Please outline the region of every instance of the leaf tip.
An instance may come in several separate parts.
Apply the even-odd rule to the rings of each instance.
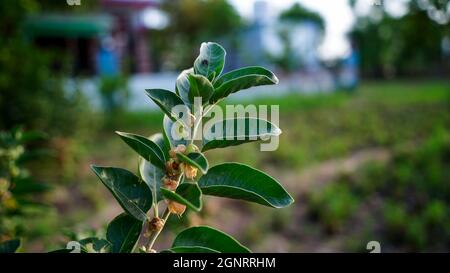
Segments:
[[[277,128],[274,129],[273,133],[277,136],[281,135],[282,134],[282,130],[281,129],[277,127]]]
[[[93,164],[91,164],[90,167],[93,172],[97,175],[101,174],[100,173],[100,169],[102,168]]]
[[[273,82],[274,84],[278,84],[279,82],[279,81],[278,77],[274,74],[273,75]]]
[[[283,206],[279,207],[282,208],[287,207],[293,204],[294,202],[295,204],[295,199],[287,192],[286,192],[289,198],[288,197],[288,202]]]

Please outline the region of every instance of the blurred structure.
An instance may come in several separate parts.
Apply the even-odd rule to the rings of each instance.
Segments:
[[[342,59],[339,65],[336,77],[337,84],[339,88],[346,90],[353,90],[356,88],[359,81],[359,71],[360,59],[358,50],[352,42],[350,53],[346,57]]]
[[[124,62],[128,56],[130,64],[131,73],[145,73],[151,72],[151,69],[149,53],[149,45],[146,38],[148,27],[144,22],[143,17],[143,13],[148,9],[157,9],[160,1],[152,0],[131,0],[100,0],[101,6],[104,11],[112,15],[116,20],[116,24],[115,29],[112,35],[117,47],[117,51],[120,57],[122,62]]]
[[[237,48],[240,44],[240,40],[239,33],[243,26],[243,20],[235,7],[230,4],[228,0],[163,0],[160,6],[162,12],[164,12],[167,18],[167,26],[152,30],[148,41],[151,45],[152,57],[152,61],[156,71],[180,71],[188,68],[192,65],[192,61],[197,57],[200,43],[207,41],[214,41],[223,44],[230,53],[230,48]]]
[[[284,11],[277,17],[269,16],[269,10],[271,9],[270,2],[261,0],[255,2],[254,9],[253,22],[246,28],[242,29],[241,40],[241,45],[238,49],[238,54],[232,56],[237,58],[231,62],[234,66],[256,65],[262,65],[271,67],[278,70],[278,74],[284,78],[282,82],[287,83],[282,88],[295,89],[305,92],[330,91],[334,89],[334,81],[332,75],[322,65],[318,53],[318,48],[323,38],[325,25],[324,21],[320,15],[305,8],[297,3],[288,9]],[[227,67],[231,69],[234,67]]]
[[[116,85],[130,88],[130,107],[135,108],[147,107],[142,89],[155,87],[155,83],[171,90],[178,71],[188,68],[197,55],[199,44],[204,41],[217,41],[227,49],[226,71],[249,65],[262,65],[274,69],[281,79],[281,84],[264,91],[278,94],[291,90],[298,92],[329,92],[339,89],[354,90],[357,86],[360,78],[444,75],[450,70],[450,37],[448,23],[448,8],[434,1],[412,0],[405,2],[406,8],[403,14],[392,15],[387,2],[379,1],[377,5],[362,1],[350,1],[356,22],[348,36],[351,48],[346,55],[324,63],[318,52],[325,34],[325,21],[320,14],[297,3],[277,15],[271,12],[276,5],[273,1],[260,0],[254,1],[253,16],[246,22],[228,0],[97,0],[79,10],[61,3],[59,9],[50,9],[54,4],[43,4],[45,12],[29,17],[25,24],[26,34],[39,48],[45,48],[63,57],[52,60],[52,71],[67,71],[68,65],[70,80],[85,76],[92,81],[82,85],[82,90],[92,98],[97,96],[103,82],[91,79],[118,78],[125,75]],[[358,12],[356,6],[363,3],[369,11],[366,15]],[[427,35],[423,36],[417,29],[424,29]],[[105,90],[101,94],[111,94],[113,90]],[[115,86],[109,79],[107,87]],[[253,96],[247,92],[242,96]],[[258,90],[259,96],[264,86]],[[96,97],[90,101],[100,101]]]
[[[246,66],[250,63],[267,64],[275,64],[287,72],[303,69],[312,71],[320,68],[320,64],[317,49],[322,39],[324,27],[323,19],[318,15],[305,9],[298,4],[296,4],[277,18],[269,16],[268,11],[271,7],[267,1],[260,0],[254,3],[254,12],[253,21],[247,28],[243,30],[242,44],[240,58]]]
[[[113,18],[107,14],[75,15],[68,15],[60,13],[58,14],[49,14],[35,15],[28,18],[25,23],[25,32],[29,39],[40,48],[44,48],[54,51],[59,52],[63,55],[68,56],[73,60],[73,67],[70,68],[74,74],[94,74],[96,70],[95,56],[100,38],[110,35],[113,29]],[[58,63],[57,67],[64,64]],[[62,59],[57,61],[64,61]]]
[[[62,52],[73,58],[72,74],[77,75],[116,74],[125,69],[132,73],[146,73],[151,72],[151,64],[149,54],[149,45],[146,38],[149,27],[143,19],[143,14],[149,10],[158,8],[159,1],[153,0],[101,0],[99,3],[101,12],[91,12],[82,14],[62,12],[36,15],[28,18],[25,24],[26,34],[37,46]]]

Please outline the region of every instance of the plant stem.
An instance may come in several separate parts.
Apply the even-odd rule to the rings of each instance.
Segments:
[[[153,207],[154,213],[154,217],[159,217],[158,212],[158,203],[156,202],[154,202]]]
[[[152,193],[153,204],[154,212],[154,217],[159,217],[158,212],[158,203],[156,191],[156,168],[154,168],[153,173],[153,179],[154,183]]]
[[[191,137],[190,144],[193,144],[195,138],[196,132],[199,122],[200,121],[195,120],[193,127],[193,131]]]
[[[147,251],[151,250],[157,238],[161,232],[165,225],[168,219],[171,214],[168,207],[167,206],[162,216],[163,224],[163,225],[160,230],[156,231],[152,231],[152,233],[150,234],[148,242],[146,247]],[[178,178],[178,182],[179,184],[181,180],[184,175],[184,172],[181,172]],[[156,206],[155,217],[157,217],[158,210],[157,203],[156,201]]]
[[[190,143],[191,145],[194,141],[194,139],[198,129],[198,127],[201,121],[205,116],[217,103],[217,102],[211,105],[207,105],[210,107],[208,109],[203,112],[199,119],[194,122],[193,131],[192,137]]]
[[[171,213],[170,212],[168,208],[167,207],[163,214],[162,219],[164,221],[163,226],[160,230],[156,231],[153,231],[149,238],[149,239],[146,249],[147,247],[147,250],[153,249],[152,248],[157,238],[161,232],[165,225]]]

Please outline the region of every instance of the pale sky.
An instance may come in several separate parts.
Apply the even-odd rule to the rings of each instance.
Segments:
[[[241,15],[251,20],[253,17],[254,4],[258,1],[265,1],[268,6],[268,17],[276,18],[281,11],[288,8],[297,2],[301,3],[305,7],[322,15],[325,21],[326,27],[324,39],[319,49],[319,54],[322,59],[331,59],[337,57],[342,57],[349,53],[349,44],[346,35],[355,22],[355,16],[348,3],[350,0],[228,0],[238,11]],[[407,11],[406,3],[410,0],[384,0],[385,10],[394,16],[403,16]],[[149,25],[154,28],[163,28],[167,23],[163,17],[155,13],[154,9],[149,9],[143,20]],[[357,0],[356,11],[359,15],[366,15],[373,5],[381,3],[381,0]]]
[[[281,11],[288,8],[296,2],[300,2],[304,6],[322,15],[326,23],[326,31],[323,43],[319,49],[319,53],[322,58],[327,59],[345,55],[349,49],[349,45],[345,35],[351,27],[354,22],[354,16],[348,4],[348,0],[266,0],[269,8],[270,16],[276,16]],[[244,17],[252,18],[253,14],[253,5],[257,0],[229,0]]]

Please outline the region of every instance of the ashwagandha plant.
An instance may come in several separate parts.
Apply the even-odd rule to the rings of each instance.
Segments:
[[[255,86],[277,84],[278,80],[273,73],[263,67],[246,67],[222,74],[226,52],[219,44],[210,42],[201,44],[200,53],[194,63],[193,68],[183,71],[176,80],[176,92],[160,89],[147,89],[146,93],[161,109],[165,114],[163,122],[163,132],[154,135],[149,138],[131,133],[117,132],[123,141],[127,144],[140,156],[138,177],[124,168],[92,166],[93,171],[111,192],[125,211],[114,219],[107,227],[106,239],[88,238],[80,241],[81,251],[90,252],[133,252],[137,249],[141,252],[156,252],[152,247],[170,215],[175,214],[181,216],[187,208],[199,212],[202,208],[202,194],[243,200],[274,208],[280,208],[290,205],[294,200],[276,180],[263,172],[246,165],[238,163],[223,163],[210,168],[204,152],[218,148],[224,148],[279,135],[281,131],[276,125],[266,120],[248,117],[241,117],[216,121],[211,127],[211,132],[215,133],[216,138],[195,138],[203,121],[207,119],[206,115],[212,107],[232,93]],[[162,251],[179,253],[190,252],[249,252],[249,250],[229,235],[207,226],[197,226],[186,229],[177,235],[170,249]],[[244,131],[234,130],[226,130],[230,126],[236,129],[239,124],[246,126]],[[141,236],[147,237],[145,245],[138,247],[136,242],[141,241]],[[166,204],[164,212],[160,213],[159,203]],[[256,121],[257,127],[250,126]]]

